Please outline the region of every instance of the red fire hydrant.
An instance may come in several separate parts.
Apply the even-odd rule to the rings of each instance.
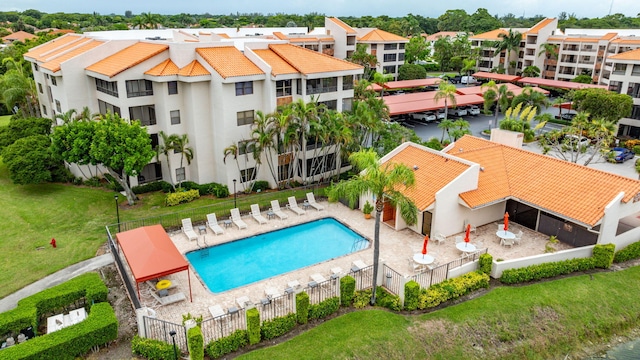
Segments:
[[[52,238],[50,242],[50,243],[54,249],[55,248],[58,246],[56,246],[56,242],[55,238]]]

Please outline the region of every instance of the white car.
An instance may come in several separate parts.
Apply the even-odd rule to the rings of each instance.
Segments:
[[[460,108],[455,108],[451,110],[451,114],[458,117],[465,116],[467,115],[467,111],[465,108],[459,107]]]
[[[431,112],[422,112],[420,113],[415,113],[412,115],[414,120],[418,120],[427,123],[433,121],[435,121],[437,118],[435,114]]]
[[[471,115],[476,116],[480,114],[480,110],[478,106],[475,105],[471,105],[466,108],[468,114]]]
[[[590,141],[587,137],[572,134],[568,134],[564,136],[564,144],[574,149],[582,149],[587,147],[590,145]]]
[[[437,118],[437,120],[444,120],[445,118],[445,114],[444,110],[440,110],[435,113]]]

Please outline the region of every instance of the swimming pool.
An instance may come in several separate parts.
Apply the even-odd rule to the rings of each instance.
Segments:
[[[369,246],[369,241],[334,218],[324,218],[313,221],[198,250],[189,252],[185,255],[199,277],[210,291],[216,293],[225,291],[275,276],[360,250]]]

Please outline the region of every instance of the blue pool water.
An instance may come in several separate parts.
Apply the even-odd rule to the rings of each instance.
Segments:
[[[362,241],[363,237],[333,218],[325,218],[310,222],[195,251],[191,251],[186,254],[187,259],[210,291],[216,293],[225,291],[288,272],[360,250],[368,246],[369,241]]]

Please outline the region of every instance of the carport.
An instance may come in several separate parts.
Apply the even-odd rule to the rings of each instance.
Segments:
[[[477,72],[472,75],[477,78],[481,78],[493,80],[500,82],[505,82],[512,83],[516,81],[522,77],[518,76],[512,75],[493,73],[489,72]]]
[[[482,96],[487,89],[480,86],[475,86],[471,87],[462,87],[457,89],[457,93],[468,95],[472,94],[476,94]],[[504,84],[500,84],[500,86],[505,85],[509,91],[510,91],[516,96],[520,95],[524,89],[524,88],[511,83],[506,83]],[[533,90],[543,93],[544,95],[548,95],[550,91],[537,87],[532,87]]]
[[[384,103],[388,106],[390,115],[398,115],[403,114],[437,110],[445,107],[445,102],[443,98],[437,101],[434,99],[436,92],[417,93],[400,95],[389,96],[383,97]],[[485,101],[481,96],[475,94],[467,95],[455,94],[456,104],[455,106],[461,106],[481,104]],[[451,108],[455,105],[448,103],[448,107]]]
[[[136,283],[138,297],[140,297],[139,283],[154,279],[181,271],[187,271],[189,286],[189,294],[191,302],[192,300],[192,294],[190,281],[189,266],[186,260],[178,250],[164,229],[161,225],[152,225],[138,228],[116,234],[116,238],[125,257]]]
[[[587,84],[564,81],[537,78],[529,77],[523,77],[516,81],[518,82],[527,85],[547,86],[549,87],[570,90],[584,89],[591,88],[595,88],[608,89],[608,85],[603,85]]]

